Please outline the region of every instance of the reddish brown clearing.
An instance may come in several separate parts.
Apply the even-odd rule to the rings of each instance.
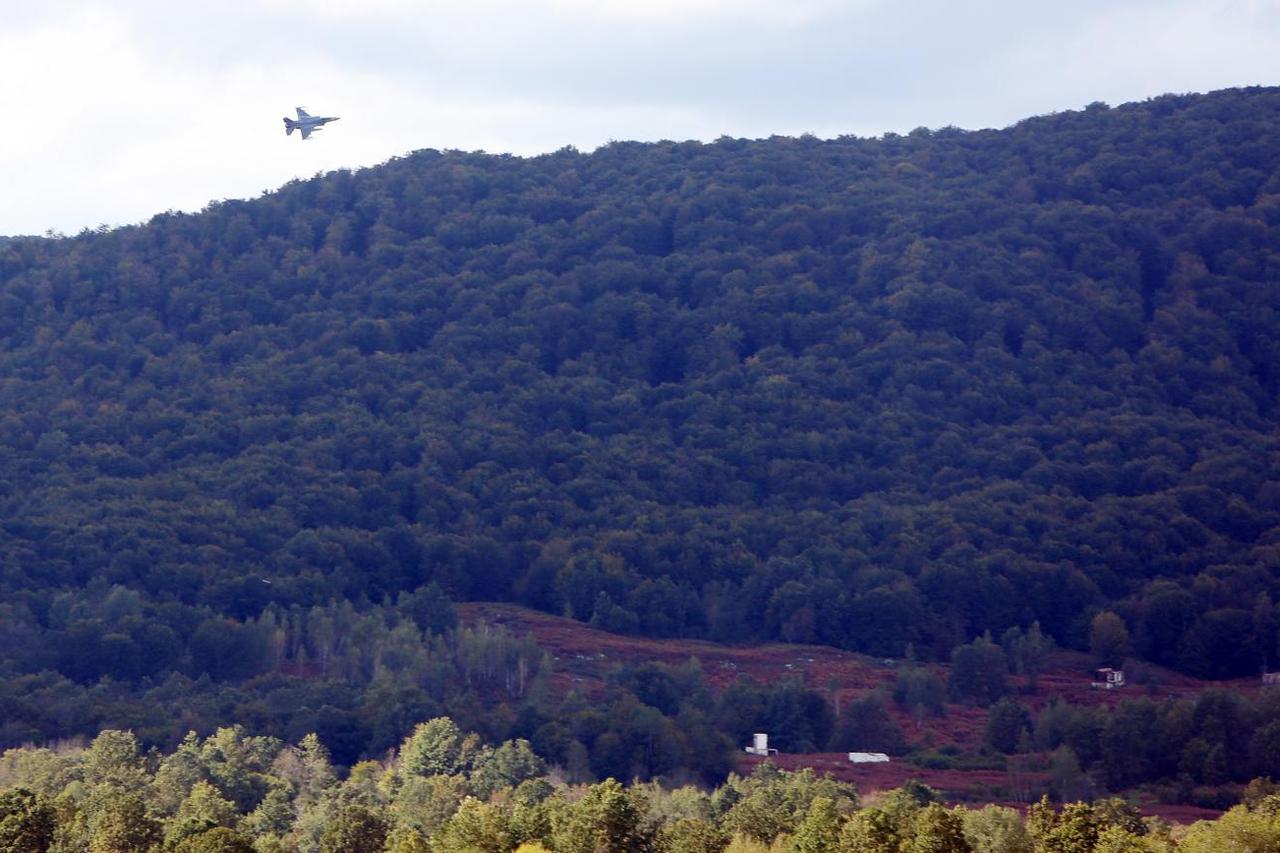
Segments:
[[[591,695],[602,695],[609,672],[618,666],[645,663],[683,664],[696,657],[713,689],[719,690],[744,677],[766,684],[790,677],[829,697],[837,709],[877,688],[891,691],[898,663],[822,646],[783,644],[732,646],[696,640],[647,638],[611,634],[576,621],[509,604],[467,603],[456,606],[462,623],[488,622],[531,637],[553,657],[556,674],[553,683],[565,690],[574,685]],[[1055,651],[1034,695],[1027,692],[1025,679],[1013,678],[1018,700],[1034,714],[1054,700],[1083,705],[1115,705],[1127,698],[1191,697],[1211,687],[1250,691],[1260,689],[1255,679],[1208,683],[1159,667],[1144,665],[1144,685],[1133,684],[1117,690],[1093,689],[1089,657],[1078,652]],[[782,755],[775,761],[788,770],[808,767],[857,784],[864,793],[896,787],[912,777],[945,792],[953,800],[990,801],[997,792],[1006,792],[1018,784],[1006,771],[931,770],[900,762],[854,766],[841,754]],[[950,704],[945,717],[924,719],[919,724],[894,704],[888,705],[913,746],[976,748],[981,742],[988,715],[987,708]],[[1143,811],[1183,823],[1214,816],[1218,813],[1193,807],[1152,805]],[[743,755],[742,768],[747,770],[760,759]],[[945,679],[946,665],[929,665]],[[1043,782],[1036,774],[1027,774],[1031,781]]]

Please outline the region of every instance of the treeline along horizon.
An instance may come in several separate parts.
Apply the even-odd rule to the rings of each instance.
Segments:
[[[436,584],[453,600],[507,599],[624,632],[721,640],[818,642],[879,655],[946,660],[960,643],[1037,623],[1060,646],[1084,648],[1092,619],[1107,610],[1124,620],[1135,656],[1215,679],[1276,666],[1280,499],[1280,322],[1280,91],[1255,87],[1036,117],[1002,130],[920,129],[906,135],[610,144],[588,154],[569,149],[533,158],[422,150],[368,170],[330,172],[248,201],[217,202],[199,214],[163,213],[142,226],[0,243],[0,642],[10,676],[54,667],[85,684],[171,640],[180,659],[209,617],[243,623],[270,608],[379,604]],[[113,586],[136,593],[136,623],[126,630],[94,600]],[[97,670],[75,648],[113,648]],[[29,656],[32,643],[70,656]]]

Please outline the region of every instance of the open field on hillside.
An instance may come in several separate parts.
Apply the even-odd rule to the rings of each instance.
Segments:
[[[615,667],[650,662],[679,665],[696,657],[713,687],[720,689],[743,677],[765,682],[792,677],[826,696],[839,707],[874,689],[891,691],[899,662],[820,646],[780,644],[733,646],[695,640],[647,638],[612,634],[573,620],[507,604],[469,603],[457,605],[460,619],[469,624],[488,622],[531,637],[554,658],[555,686],[566,690],[575,685],[589,694],[603,693],[608,675]],[[857,784],[864,794],[895,787],[913,777],[940,790],[955,801],[983,802],[1006,798],[1009,790],[1044,782],[1045,773],[1027,772],[1017,780],[1004,770],[927,769],[902,761],[876,765],[852,766],[842,753],[782,754],[774,761],[789,771],[806,767]],[[1027,693],[1025,679],[1013,678],[1018,700],[1034,714],[1055,700],[1085,705],[1111,705],[1143,695],[1154,698],[1191,697],[1211,687],[1248,691],[1259,689],[1254,679],[1207,683],[1160,667],[1141,665],[1141,684],[1132,683],[1121,690],[1093,690],[1088,656],[1079,652],[1055,651],[1035,694]],[[988,709],[949,703],[946,716],[917,722],[890,701],[889,706],[912,746],[970,750],[980,746]],[[1144,805],[1144,811],[1184,823],[1218,814],[1195,806]],[[744,755],[739,766],[746,773],[761,759]],[[945,679],[947,665],[930,664]]]

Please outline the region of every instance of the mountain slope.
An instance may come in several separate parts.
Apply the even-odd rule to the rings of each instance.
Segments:
[[[164,214],[141,227],[0,245],[0,556],[12,630],[4,652],[18,671],[61,663],[48,657],[79,623],[147,645],[101,605],[114,584],[185,644],[201,618],[256,616],[264,607],[391,599],[435,581],[456,599],[510,599],[625,633],[818,642],[895,657],[908,647],[940,658],[977,633],[1040,624],[1064,646],[1084,647],[1094,613],[1118,611],[1139,654],[1199,676],[1236,676],[1276,662],[1279,460],[1280,91],[1254,88],[1035,118],[1001,131],[919,130],[905,137],[619,144],[528,159],[425,150],[372,169],[319,176],[251,201],[218,203],[198,215]]]

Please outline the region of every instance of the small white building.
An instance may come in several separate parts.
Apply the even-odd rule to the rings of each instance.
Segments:
[[[851,763],[888,763],[890,759],[888,755],[884,753],[860,752],[848,752],[848,758]]]
[[[1122,670],[1107,668],[1101,668],[1096,671],[1096,676],[1097,680],[1091,683],[1091,687],[1095,689],[1115,689],[1125,685],[1125,676]]]
[[[745,747],[745,752],[749,754],[765,757],[778,754],[778,750],[773,748],[768,747],[768,737],[767,733],[755,733],[753,736],[753,745]]]

